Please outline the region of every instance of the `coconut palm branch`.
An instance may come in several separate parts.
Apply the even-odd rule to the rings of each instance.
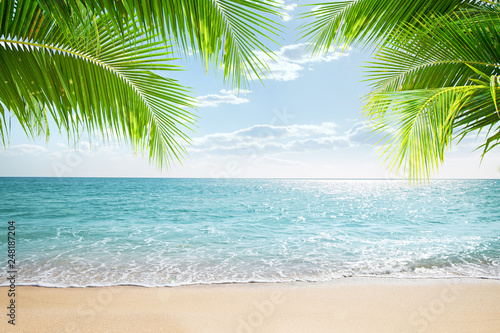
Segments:
[[[112,14],[89,15],[88,10],[81,6],[79,15],[81,19],[72,22],[70,32],[53,18],[57,14],[45,12],[35,1],[1,1],[0,6],[0,133],[5,146],[9,133],[10,117],[16,117],[28,136],[35,137],[43,133],[48,133],[48,119],[53,119],[60,130],[65,131],[76,141],[84,130],[91,134],[104,133],[105,138],[125,139],[135,148],[148,153],[150,160],[162,165],[180,157],[184,153],[183,143],[189,140],[185,132],[193,121],[193,116],[187,109],[193,102],[189,90],[173,80],[162,77],[155,71],[172,71],[180,69],[172,64],[173,57],[158,34],[149,31],[145,34],[136,18],[130,18],[122,23],[123,34],[108,34],[114,24]]]
[[[360,45],[373,45],[385,42],[386,38],[406,24],[416,24],[415,15],[429,15],[450,13],[461,8],[478,8],[492,5],[491,1],[471,0],[438,0],[434,1],[422,0],[403,1],[399,0],[352,0],[348,1],[328,2],[314,4],[312,10],[302,15],[303,19],[312,20],[302,26],[302,38],[307,39],[313,47],[313,53],[327,52],[331,47],[346,47]]]
[[[324,52],[333,47],[357,45],[375,47],[374,61],[368,64],[367,78],[371,83],[372,91],[368,94],[363,114],[372,122],[374,132],[383,134],[381,150],[391,168],[398,170],[403,168],[411,180],[429,177],[443,160],[445,151],[454,138],[463,139],[466,135],[482,131],[487,132],[482,155],[498,144],[500,137],[498,125],[499,117],[497,95],[500,82],[497,77],[499,71],[498,60],[498,18],[499,6],[497,1],[483,0],[400,1],[396,0],[354,0],[321,4],[302,16],[314,20],[303,26],[303,38],[308,38],[313,46],[313,52]]]
[[[231,81],[236,88],[246,84],[248,77],[253,76],[261,78],[268,70],[266,62],[256,55],[255,51],[260,51],[272,58],[272,53],[265,41],[275,43],[273,38],[277,38],[282,26],[275,21],[280,15],[281,4],[274,0],[123,0],[119,1],[101,0],[71,0],[65,1],[37,0],[45,11],[53,14],[60,25],[70,28],[75,19],[85,20],[80,11],[82,4],[92,14],[97,16],[107,13],[112,25],[108,26],[116,33],[122,33],[122,21],[137,18],[137,27],[143,31],[161,34],[164,40],[171,39],[186,52],[192,51],[198,55],[207,69],[211,63],[216,69],[223,67],[224,78]]]
[[[391,166],[398,169],[404,166],[408,167],[408,176],[413,179],[426,178],[443,162],[445,152],[454,138],[460,139],[469,134],[477,135],[478,131],[486,132],[485,142],[481,146],[484,154],[499,143],[500,135],[498,102],[500,66],[500,13],[497,6],[483,10],[461,10],[447,15],[417,16],[418,24],[409,24],[392,36],[375,52],[374,59],[369,65],[367,74],[373,90],[367,97],[364,113],[373,124],[375,131],[386,133],[382,150]]]

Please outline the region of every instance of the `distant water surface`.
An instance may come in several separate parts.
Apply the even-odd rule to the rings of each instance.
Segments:
[[[16,220],[16,242],[18,273],[17,284],[51,286],[98,286],[128,284],[148,286],[167,286],[206,283],[244,282],[323,281],[352,276],[410,277],[473,277],[500,278],[500,180],[434,180],[428,185],[413,187],[402,181],[392,180],[206,179],[45,178],[0,178],[0,250],[3,272],[7,272],[7,221]],[[5,273],[0,283],[6,285]]]

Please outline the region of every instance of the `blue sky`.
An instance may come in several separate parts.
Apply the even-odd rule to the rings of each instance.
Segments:
[[[370,52],[355,48],[343,52],[332,52],[313,59],[305,51],[304,41],[298,40],[296,15],[305,9],[295,6],[296,1],[285,1],[286,14],[284,39],[270,48],[279,56],[278,62],[269,63],[273,73],[264,82],[254,81],[250,84],[249,91],[237,94],[222,79],[222,75],[215,76],[211,70],[207,73],[194,58],[188,57],[178,63],[187,69],[174,75],[182,84],[193,87],[200,104],[197,112],[199,119],[195,131],[189,134],[193,141],[182,163],[175,162],[169,170],[161,171],[125,144],[111,143],[105,145],[98,140],[82,139],[78,147],[69,147],[66,138],[53,131],[48,143],[43,140],[31,141],[26,138],[21,128],[14,122],[9,148],[0,150],[0,176],[135,177],[284,177],[325,178],[393,178],[401,175],[389,173],[378,153],[375,141],[370,139],[360,117],[363,95],[368,91],[363,79],[362,64],[370,58]],[[500,156],[493,151],[480,163],[480,153],[473,150],[481,143],[469,137],[447,153],[445,163],[435,178],[500,178]],[[301,5],[315,1],[301,1]]]

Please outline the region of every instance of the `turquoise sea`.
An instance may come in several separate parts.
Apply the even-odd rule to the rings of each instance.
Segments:
[[[3,270],[7,272],[7,221],[16,220],[16,262],[18,269],[17,285],[64,286],[97,286],[120,285],[165,286],[208,283],[305,281],[322,281],[355,276],[400,277],[469,277],[500,278],[500,180],[434,180],[429,184],[414,187],[400,180],[230,179],[135,179],[113,178],[0,178],[0,254]],[[7,285],[6,274],[2,274],[1,285]]]

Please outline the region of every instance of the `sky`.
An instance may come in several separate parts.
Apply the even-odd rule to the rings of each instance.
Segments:
[[[85,177],[182,177],[229,178],[400,178],[402,173],[390,172],[377,150],[376,140],[371,138],[361,116],[362,98],[369,90],[361,66],[370,60],[371,52],[356,47],[341,52],[333,50],[321,56],[314,58],[307,54],[305,41],[298,39],[298,14],[308,9],[296,6],[316,2],[284,0],[283,15],[284,34],[278,45],[269,45],[278,57],[278,61],[269,63],[272,73],[262,83],[257,80],[251,81],[248,90],[237,94],[230,84],[225,84],[222,77],[204,69],[196,59],[187,55],[176,63],[185,67],[185,71],[165,74],[193,88],[199,104],[195,112],[199,118],[193,132],[188,132],[193,144],[186,146],[188,153],[181,162],[174,162],[169,169],[160,170],[139,152],[135,153],[129,145],[114,142],[105,144],[99,140],[86,140],[84,136],[77,147],[68,143],[67,138],[53,130],[50,139],[29,140],[14,119],[9,147],[0,150],[0,176]],[[500,157],[494,149],[481,161],[481,152],[474,149],[482,143],[473,137],[464,139],[459,145],[453,145],[438,173],[432,178],[500,178]]]

